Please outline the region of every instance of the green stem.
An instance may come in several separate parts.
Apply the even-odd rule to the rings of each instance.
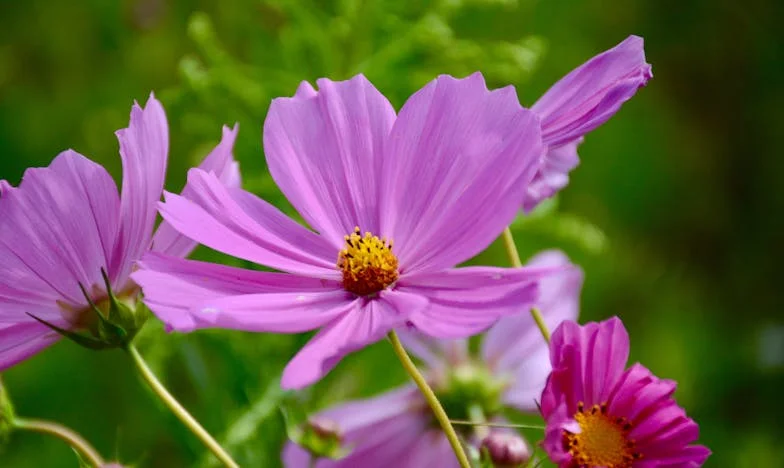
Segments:
[[[448,417],[436,396],[405,350],[395,331],[390,331],[388,336],[395,352],[407,372],[415,382],[434,413],[453,449],[461,468],[470,468],[470,463],[456,432],[450,422]]]
[[[513,267],[518,268],[523,266],[510,228],[506,227],[504,230],[502,235],[507,254]],[[550,332],[540,312],[537,308],[531,308],[531,314],[546,342],[550,343]]]
[[[20,430],[24,430],[53,436],[58,438],[65,442],[81,455],[92,465],[98,468],[102,467],[105,463],[100,454],[82,437],[71,429],[54,422],[16,417],[13,422],[13,428]]]
[[[152,372],[136,348],[131,343],[126,348],[142,377],[152,390],[169,409],[226,467],[233,468],[238,468],[239,466],[231,457],[215,440],[166,389],[160,382]]]

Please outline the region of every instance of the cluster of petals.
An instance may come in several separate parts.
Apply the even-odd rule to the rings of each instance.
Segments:
[[[700,467],[711,453],[705,446],[691,445],[699,436],[699,427],[673,399],[676,382],[657,378],[648,369],[637,363],[626,369],[629,352],[629,337],[620,319],[614,317],[600,323],[589,323],[582,326],[567,320],[556,329],[551,339],[550,356],[553,370],[542,395],[541,408],[546,424],[544,447],[552,461],[562,468],[578,466],[604,466],[616,468]]]
[[[327,424],[338,431],[349,454],[340,460],[320,459],[315,464],[318,468],[359,466],[424,468],[433,466],[457,467],[458,463],[446,438],[435,421],[424,398],[412,383],[373,398],[340,404],[313,415],[312,420]],[[486,368],[493,379],[507,382],[500,397],[504,405],[532,415],[538,411],[537,403],[551,369],[548,357],[549,349],[527,309],[516,314],[504,317],[488,330],[480,346],[479,355],[472,358],[467,340],[435,340],[411,333],[401,334],[406,348],[426,364],[425,375],[434,387],[451,371],[468,364],[480,365]],[[548,326],[554,328],[564,320],[576,320],[579,309],[579,295],[583,278],[581,270],[570,263],[564,254],[556,251],[546,251],[533,258],[529,265],[564,267],[561,271],[542,280],[540,297],[537,304]],[[310,466],[311,455],[303,448],[290,441],[284,449],[282,457],[286,468],[302,468]]]
[[[139,289],[129,278],[135,263],[149,250],[183,258],[195,247],[195,243],[176,232],[169,223],[163,223],[155,231],[157,208],[163,189],[168,157],[168,128],[162,105],[151,95],[143,110],[137,103],[132,106],[129,127],[117,131],[123,168],[122,191],[120,195],[113,179],[103,167],[72,150],[59,154],[48,167],[27,169],[18,188],[0,180],[0,370],[16,364],[56,342],[62,337],[33,316],[66,330],[84,325],[88,302],[80,287],[84,287],[96,303],[107,296],[102,270],[108,275],[113,292],[125,296],[135,296]],[[236,131],[224,127],[222,142],[204,159],[201,167],[216,174],[222,182],[234,185],[239,184],[239,171],[231,153]]]
[[[188,186],[196,195],[191,199],[167,193],[160,210],[162,217],[184,235],[214,249],[282,272],[262,272],[176,259],[161,255],[146,256],[132,278],[144,288],[146,304],[173,330],[188,331],[205,326],[285,334],[321,329],[287,366],[282,377],[283,388],[300,388],[318,380],[346,354],[383,338],[390,330],[409,327],[435,338],[461,338],[481,332],[503,315],[513,314],[537,300],[537,282],[553,268],[454,267],[484,250],[515,217],[527,187],[537,169],[544,150],[538,118],[520,105],[513,87],[490,91],[478,72],[462,80],[442,75],[413,95],[397,114],[385,97],[362,75],[340,83],[321,78],[318,91],[304,82],[293,97],[273,100],[264,127],[264,149],[270,173],[291,204],[314,230],[309,230],[266,202],[245,191],[225,187],[214,175],[196,168],[189,173]],[[364,234],[369,239],[367,255],[393,252],[395,272],[384,271],[382,277],[395,279],[370,295],[358,294],[346,285],[346,273],[340,269],[340,259]]]

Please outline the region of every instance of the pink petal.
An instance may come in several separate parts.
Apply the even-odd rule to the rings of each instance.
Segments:
[[[0,197],[1,197],[8,191],[12,190],[13,188],[10,183],[9,183],[5,180],[0,179]]]
[[[284,296],[293,305],[303,304],[297,297],[310,298],[317,297],[331,304],[339,304],[345,292],[339,289],[339,284],[324,280],[281,273],[260,272],[203,262],[185,260],[151,252],[139,264],[140,269],[132,274],[133,280],[143,288],[145,304],[169,327],[179,331],[190,331],[196,328],[220,326],[245,329],[241,326],[254,318],[253,310],[236,311],[224,302],[242,297],[243,307],[247,307],[249,296],[257,297],[256,308],[257,320],[272,320],[271,314],[281,314],[280,319],[288,318],[282,311],[282,303],[278,302],[277,308],[270,308],[276,297]],[[225,309],[218,311],[215,304]],[[209,307],[210,300],[215,303]],[[205,308],[212,312],[204,312]]]
[[[420,331],[434,338],[463,338],[481,332],[502,316],[514,313],[531,306],[538,297],[537,281],[553,270],[549,268],[522,268],[468,267],[464,268],[446,270],[436,273],[425,273],[401,277],[397,285],[398,290],[422,296],[430,302],[429,306],[411,315],[410,321]]]
[[[527,266],[532,267],[556,267],[560,269],[539,280],[539,296],[536,306],[540,311],[549,330],[555,330],[563,320],[576,320],[579,312],[579,301],[583,278],[582,271],[571,263],[562,252],[552,250],[543,252],[531,259]],[[489,330],[482,343],[481,350],[483,358],[501,372],[511,370],[525,362],[531,354],[538,354],[540,349],[547,349],[547,345],[542,336],[529,311],[521,308],[520,312],[503,318]]]
[[[539,165],[543,150],[538,121],[534,115],[520,106],[513,87],[488,92],[481,74],[477,73],[461,80],[442,75],[413,95],[402,108],[384,148],[384,177],[381,182],[382,206],[381,233],[394,239],[403,273],[419,270],[436,271],[452,267],[472,257],[486,248],[514,218],[527,187]]]
[[[37,322],[27,322],[8,325],[0,324],[0,371],[4,370],[34,355],[58,341],[61,336],[44,325]]]
[[[609,395],[623,374],[629,354],[629,337],[623,324],[619,318],[613,317],[600,323],[597,332],[588,342],[583,349],[585,354],[586,364],[585,370],[587,379],[585,387],[586,398],[592,404],[606,401]]]
[[[418,389],[412,384],[391,390],[372,398],[350,401],[318,413],[316,417],[321,417],[336,422],[348,440],[356,440],[355,435],[359,435],[364,430],[371,426],[381,423],[391,418],[410,412],[416,413],[417,407],[422,407],[426,405]]]
[[[164,185],[168,154],[168,126],[163,108],[159,101],[151,93],[144,110],[135,103],[132,108],[129,127],[115,132],[119,141],[123,167],[123,182],[121,200],[120,232],[116,243],[109,274],[114,285],[121,286],[129,275],[134,264],[150,248],[157,212],[157,202],[160,200]]]
[[[402,330],[397,333],[401,341],[409,352],[425,362],[430,370],[446,370],[450,367],[468,360],[468,342],[464,339],[435,339],[415,330]]]
[[[116,187],[111,177],[102,167],[70,150],[60,154],[47,168],[36,168],[27,170],[20,187],[6,192],[0,204],[0,308],[1,314],[35,313],[29,306],[34,304],[47,309],[56,308],[55,301],[60,300],[75,306],[85,306],[85,300],[79,288],[79,282],[89,289],[92,285],[102,285],[101,269],[107,267],[118,225],[119,200]]]
[[[378,299],[368,300],[361,298],[355,300],[350,307],[344,309],[342,315],[326,326],[294,356],[285,369],[280,386],[287,389],[299,389],[314,383],[327,373],[347,354],[380,340],[391,330],[404,324],[409,314],[416,311],[416,307],[424,307],[424,302],[421,298],[392,291],[383,291]]]
[[[577,149],[584,139],[579,138],[563,145],[549,148],[538,171],[529,186],[523,204],[523,208],[527,213],[531,211],[542,201],[553,196],[567,185],[569,181],[569,173],[580,164]]]
[[[214,174],[209,174],[197,169],[190,169],[188,179],[192,200],[166,192],[166,203],[160,206],[161,214],[175,229],[192,239],[218,251],[287,272],[334,279],[340,278],[336,266],[338,251],[323,238],[308,230],[287,217],[273,206],[243,190],[226,188]]]
[[[238,131],[238,124],[232,128],[224,126],[222,138],[219,144],[207,155],[199,166],[201,170],[214,174],[225,186],[239,189],[241,182],[238,165],[233,156],[233,148]],[[163,221],[156,231],[153,240],[153,250],[177,257],[186,257],[195,248],[196,243],[175,230],[167,221]],[[186,186],[181,195],[188,199],[193,198],[192,187]]]
[[[552,368],[548,358],[549,351],[546,344],[530,352],[512,368],[500,375],[509,375],[512,382],[510,387],[504,392],[503,399],[508,405],[515,407],[521,411],[533,413],[537,411],[546,382]]]
[[[542,119],[543,137],[546,146],[555,147],[574,141],[602,124],[618,111],[622,104],[633,96],[640,87],[644,86],[651,77],[651,66],[645,62],[643,39],[636,36],[630,36],[617,46],[594,57],[564,77],[548,90],[531,108]]]
[[[395,120],[395,110],[364,76],[358,75],[348,81],[336,82],[325,79],[318,80],[318,93],[304,81],[294,98],[279,98],[272,101],[264,127],[264,147],[270,172],[288,199],[311,226],[332,242],[335,247],[342,248],[344,235],[351,233],[355,226],[378,235],[379,187],[382,171],[382,146]]]

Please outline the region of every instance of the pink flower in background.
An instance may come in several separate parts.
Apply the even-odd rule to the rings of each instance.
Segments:
[[[480,73],[461,80],[442,75],[412,96],[397,115],[388,101],[361,75],[342,82],[319,79],[319,92],[304,82],[293,97],[273,100],[264,127],[264,147],[270,173],[288,199],[317,234],[292,220],[273,206],[247,192],[225,188],[214,176],[198,169],[190,172],[188,185],[195,195],[191,201],[168,193],[160,212],[179,232],[209,247],[286,273],[258,272],[155,255],[147,256],[133,277],[143,288],[147,306],[172,329],[183,331],[212,327],[264,332],[295,333],[321,329],[287,366],[281,379],[284,388],[301,388],[318,380],[348,353],[380,340],[392,329],[410,326],[432,337],[455,338],[479,333],[499,318],[536,301],[536,282],[551,271],[546,268],[509,269],[486,267],[452,268],[484,250],[513,219],[543,153],[539,123],[534,115],[520,106],[513,87],[488,91]]]
[[[401,334],[407,348],[428,365],[425,374],[451,419],[462,419],[469,404],[482,407],[487,416],[499,420],[493,412],[498,412],[501,406],[508,406],[531,414],[538,411],[537,403],[551,369],[547,346],[528,310],[502,318],[488,332],[481,343],[479,356],[470,356],[467,340],[436,340],[424,338],[419,334]],[[373,398],[341,404],[314,415],[313,420],[327,422],[341,431],[344,446],[351,452],[341,460],[320,459],[315,466],[320,468],[361,466],[421,468],[459,466],[448,441],[432,416],[425,400],[414,385],[408,385]],[[541,295],[537,303],[548,326],[553,328],[565,320],[576,320],[578,313],[582,274],[561,252],[549,251],[534,257],[529,266],[562,267],[561,271],[541,281]],[[310,454],[303,448],[289,441],[283,452],[283,460],[286,468],[303,468],[309,466]],[[481,401],[455,401],[455,396],[484,395]]]
[[[113,292],[119,296],[132,297],[138,290],[129,277],[135,262],[146,252],[152,250],[184,257],[195,246],[194,242],[180,235],[164,222],[153,236],[158,203],[163,189],[168,153],[168,128],[162,105],[151,95],[144,109],[135,104],[132,108],[129,127],[117,132],[123,166],[122,194],[118,194],[117,186],[104,168],[72,150],[60,153],[47,168],[28,168],[19,187],[15,189],[5,181],[0,181],[0,370],[14,365],[57,341],[61,336],[29,315],[68,330],[87,326],[92,317],[87,312],[89,305],[79,286],[83,286],[97,303],[107,298],[102,271],[107,273]],[[238,183],[238,170],[231,153],[237,130],[224,129],[222,141],[200,166],[228,182]]]
[[[600,323],[589,323],[583,326],[570,321],[564,322],[552,336],[550,354],[553,370],[542,396],[542,412],[547,424],[544,446],[550,458],[562,468],[578,466],[629,468],[667,467],[699,467],[711,453],[705,446],[689,445],[698,439],[699,427],[672,398],[677,383],[658,378],[639,363],[625,370],[629,352],[629,337],[620,319],[615,317]]]
[[[644,86],[652,76],[651,67],[646,61],[643,46],[643,38],[631,36],[615,47],[596,56],[568,74],[549,89],[531,108],[541,119],[543,141],[548,148],[543,163],[529,189],[524,202],[524,209],[529,212],[541,201],[552,196],[568,184],[568,173],[578,165],[577,147],[583,141],[583,136],[604,123],[618,111],[623,103],[630,99],[640,87]]]

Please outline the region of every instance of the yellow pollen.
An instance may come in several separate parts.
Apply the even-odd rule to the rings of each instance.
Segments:
[[[394,283],[398,277],[398,260],[392,252],[392,241],[385,238],[379,238],[370,232],[365,232],[362,237],[360,227],[355,227],[354,233],[345,236],[346,247],[339,252],[337,266],[343,273],[342,285],[346,290],[360,296],[372,295],[384,289]]]
[[[632,425],[624,418],[614,418],[607,414],[607,404],[593,405],[587,412],[582,402],[580,402],[574,418],[580,427],[580,433],[572,433],[564,430],[563,437],[564,446],[573,458],[573,462],[576,466],[618,468],[631,468],[633,463],[642,458],[642,454],[634,451],[635,442],[627,437]]]

